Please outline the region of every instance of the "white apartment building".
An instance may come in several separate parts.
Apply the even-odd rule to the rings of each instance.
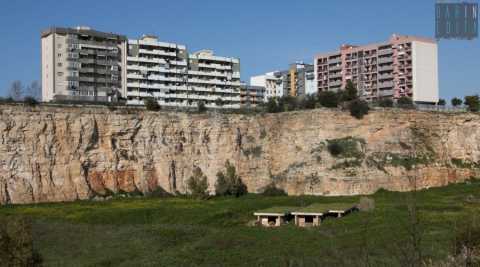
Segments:
[[[185,46],[171,43],[159,42],[157,37],[149,35],[145,35],[140,40],[128,40],[127,75],[127,91],[126,93],[127,103],[133,105],[143,105],[143,98],[154,97],[161,106],[187,106],[187,76],[188,54]]]
[[[202,50],[189,55],[188,74],[188,83],[189,91],[195,101],[203,101],[207,107],[218,108],[240,108],[240,89],[241,85],[240,78],[240,60],[237,58],[216,56],[212,50]],[[215,103],[218,98],[222,100],[222,106],[217,106]]]
[[[276,97],[281,97],[284,95],[284,91],[283,80],[284,80],[280,71],[273,71],[275,72],[270,72],[262,75],[254,76],[250,78],[250,85],[263,87],[265,88],[264,101],[266,102],[269,98]]]
[[[211,108],[241,108],[240,91],[240,62],[238,58],[217,56],[211,50],[203,50],[189,55],[185,45],[162,42],[155,36],[145,35],[138,40],[128,40],[125,36],[109,33],[98,32],[87,27],[75,28],[52,28],[42,33],[42,87],[43,101],[63,100],[110,101],[122,97],[127,99],[127,105],[143,105],[145,98],[153,97],[161,106],[180,107],[197,107],[200,102]]]

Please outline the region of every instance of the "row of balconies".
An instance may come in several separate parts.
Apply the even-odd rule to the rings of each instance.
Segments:
[[[187,61],[185,60],[165,60],[165,58],[158,58],[138,57],[133,57],[129,56],[128,58],[127,56],[127,62],[130,63],[145,63],[162,64],[166,64],[182,66],[187,66]],[[137,64],[132,64],[135,65],[139,65]]]
[[[174,102],[170,101],[166,101],[162,99],[156,101],[162,106],[173,107],[184,107],[197,108],[197,103],[193,102],[189,105],[188,100],[176,101]],[[233,103],[231,104],[223,104],[222,106],[218,106],[213,102],[211,103],[207,103],[204,105],[208,108],[223,108],[234,109],[238,109],[242,106],[238,103],[238,104]],[[142,100],[138,99],[129,99],[127,102],[128,105],[142,105],[144,104]],[[238,101],[234,101],[236,102],[240,102],[240,100]],[[197,99],[193,99],[191,100],[195,100]]]
[[[175,52],[167,52],[162,50],[154,49],[151,50],[145,49],[140,48],[138,51],[139,55],[139,57],[142,57],[142,54],[152,55],[156,55],[172,57],[177,57],[177,53]]]
[[[232,68],[232,66],[230,65],[226,65],[211,63],[212,64],[202,63],[198,63],[198,67],[201,68],[215,69],[224,70],[231,70]]]

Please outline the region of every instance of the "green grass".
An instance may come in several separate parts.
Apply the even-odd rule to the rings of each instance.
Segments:
[[[301,208],[295,210],[293,210],[298,212],[313,213],[326,213],[330,211],[345,211],[353,208],[356,204],[357,203],[314,203],[314,204]]]
[[[406,247],[408,226],[407,205],[413,194],[389,192],[382,190],[371,196],[375,201],[375,210],[370,212],[356,212],[339,219],[327,218],[320,227],[305,229],[297,228],[290,224],[279,228],[271,229],[246,226],[254,219],[253,212],[273,207],[306,207],[315,203],[322,205],[340,203],[358,203],[360,197],[318,197],[310,196],[288,197],[265,197],[257,195],[249,195],[239,198],[216,198],[204,201],[180,198],[143,198],[115,199],[103,202],[82,201],[71,203],[45,204],[17,206],[7,206],[0,208],[0,216],[13,215],[25,215],[32,218],[33,226],[34,244],[44,259],[46,266],[319,266],[364,265],[362,261],[368,254],[371,266],[401,266],[400,248]],[[480,182],[474,182],[416,192],[422,232],[422,255],[435,261],[443,259],[453,250],[451,246],[455,233],[455,225],[460,226],[466,218],[480,213],[480,205],[467,202],[466,197],[480,199]]]
[[[261,213],[269,213],[282,214],[286,214],[294,211],[300,208],[292,207],[280,207],[274,206],[276,207],[271,207],[269,208],[256,211],[254,212]]]

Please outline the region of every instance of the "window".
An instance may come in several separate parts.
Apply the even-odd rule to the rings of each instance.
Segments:
[[[59,54],[57,55],[59,58],[63,56],[62,55],[61,53],[57,53]]]
[[[58,71],[57,76],[62,77],[63,76],[63,72],[59,72]]]
[[[73,77],[78,77],[79,73],[76,71],[72,71],[71,74]]]
[[[58,67],[62,67],[64,65],[60,62],[58,63],[57,64]]]

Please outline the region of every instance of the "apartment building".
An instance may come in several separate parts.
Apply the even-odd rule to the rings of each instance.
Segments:
[[[261,86],[255,86],[243,84],[241,86],[240,92],[240,96],[241,106],[244,107],[255,107],[265,102],[265,92],[266,91],[265,87]]]
[[[265,87],[265,101],[269,98],[273,97],[292,96],[300,96],[317,92],[315,81],[314,66],[310,64],[306,64],[302,62],[298,62],[290,65],[288,70],[269,72],[265,74],[251,77],[250,84],[254,86],[260,86]]]
[[[270,72],[262,75],[254,76],[250,78],[250,85],[265,88],[264,101],[266,102],[269,98],[278,97],[282,97],[284,94],[283,84],[284,80],[281,72],[277,71],[273,72]]]
[[[53,27],[41,33],[42,59],[42,101],[58,100],[111,101],[125,94],[126,85],[125,74],[127,43],[126,37],[121,35],[96,31],[87,27],[67,28],[61,28]]]
[[[62,100],[102,101],[112,101],[121,97],[126,98],[129,105],[143,105],[143,99],[153,96],[162,106],[183,107],[196,107],[200,101],[210,108],[240,108],[240,62],[238,58],[217,56],[210,50],[203,50],[189,55],[185,45],[163,42],[159,41],[156,36],[146,35],[137,40],[129,40],[123,35],[95,31],[85,26],[75,28],[52,28],[42,32],[42,93],[43,101]]]
[[[145,35],[138,40],[128,40],[127,73],[127,88],[126,93],[127,103],[133,105],[143,105],[143,98],[152,97],[156,99],[161,106],[188,106],[187,88],[188,64],[188,54],[186,46],[172,43],[160,42],[156,36],[149,35]]]
[[[216,108],[240,108],[240,89],[241,85],[240,78],[240,60],[237,58],[217,56],[210,50],[202,50],[189,55],[188,66],[188,74],[187,83],[189,95],[189,100],[196,102],[203,101],[207,107]],[[216,100],[221,98],[222,106],[219,107],[215,104]]]
[[[339,51],[316,55],[314,62],[315,75],[318,91],[336,91],[345,88],[347,81],[351,80],[356,85],[361,97],[367,100],[373,100],[385,98],[397,99],[403,96],[411,97],[415,103],[437,103],[439,98],[438,93],[438,79],[437,46],[435,41],[427,38],[410,36],[394,35],[385,43],[371,44],[362,46],[342,45]]]

